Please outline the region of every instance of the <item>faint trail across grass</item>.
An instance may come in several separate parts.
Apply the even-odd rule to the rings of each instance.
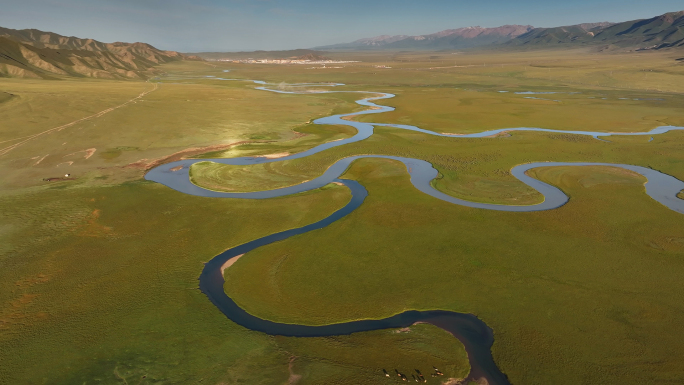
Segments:
[[[71,122],[57,127],[52,128],[30,136],[17,138],[5,141],[3,143],[24,139],[20,142],[0,149],[0,156],[4,155],[16,148],[32,140],[45,134],[48,134],[56,131],[60,131],[81,122],[94,118],[98,118],[108,113],[125,106],[141,98],[158,89],[158,84],[154,83],[153,89],[144,92],[120,105],[106,109],[97,113]]]

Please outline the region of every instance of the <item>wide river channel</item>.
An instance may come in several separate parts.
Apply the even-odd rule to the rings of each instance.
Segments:
[[[492,330],[475,315],[442,310],[426,311],[408,311],[383,319],[363,320],[318,326],[277,323],[253,316],[240,307],[225,293],[222,267],[229,261],[259,247],[324,227],[344,217],[360,206],[367,195],[366,189],[356,181],[339,178],[355,160],[363,158],[381,158],[397,160],[405,164],[414,187],[426,194],[447,202],[479,209],[525,212],[555,209],[565,204],[569,198],[557,188],[526,175],[526,171],[535,168],[565,166],[603,166],[623,168],[640,174],[649,179],[644,188],[649,196],[671,210],[684,214],[684,201],[676,196],[684,188],[684,182],[655,170],[635,165],[602,163],[542,162],[519,165],[512,168],[511,173],[522,182],[544,195],[544,201],[534,205],[518,206],[477,203],[456,198],[434,189],[430,183],[439,173],[431,164],[423,160],[393,156],[367,155],[352,156],[338,160],[319,177],[295,186],[257,192],[233,193],[208,190],[191,183],[188,172],[194,163],[209,161],[231,165],[247,165],[285,161],[309,156],[330,148],[366,139],[372,135],[374,126],[386,126],[421,132],[426,134],[456,138],[488,137],[502,132],[521,131],[543,131],[592,136],[596,138],[614,135],[657,135],[673,130],[682,130],[684,127],[664,126],[647,132],[619,133],[568,131],[521,127],[495,130],[465,135],[440,134],[413,126],[378,123],[364,123],[343,119],[348,116],[388,112],[394,108],[373,104],[373,100],[393,98],[394,94],[374,93],[380,95],[362,99],[355,103],[372,108],[359,112],[329,116],[315,120],[316,124],[348,125],[357,128],[357,134],[347,139],[325,143],[303,152],[279,158],[251,157],[207,159],[189,159],[172,162],[153,168],[145,175],[145,179],[157,182],[183,193],[198,196],[219,198],[262,199],[285,196],[319,188],[333,182],[344,184],[352,192],[352,199],[348,204],[323,220],[301,227],[269,235],[227,250],[210,260],[205,266],[199,278],[199,288],[218,309],[232,321],[249,329],[275,335],[302,337],[319,337],[341,335],[382,329],[407,327],[419,322],[432,324],[449,332],[462,342],[467,352],[471,368],[467,380],[486,379],[489,385],[509,385],[507,377],[498,369],[491,355],[491,347],[494,340]],[[262,86],[256,89],[281,93],[312,93],[349,92],[370,93],[359,91],[288,91],[267,88],[264,81],[252,81]],[[296,84],[289,87],[338,86],[342,84],[326,83],[322,84]],[[212,78],[216,80],[242,80],[232,79]]]

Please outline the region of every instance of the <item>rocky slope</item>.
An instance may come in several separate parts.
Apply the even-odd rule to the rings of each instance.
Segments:
[[[643,19],[617,23],[601,23],[597,25],[583,24],[572,26],[549,28],[537,28],[506,43],[509,46],[526,46],[538,48],[543,48],[551,46],[595,46],[600,49],[630,49],[635,50],[660,49],[676,47],[684,47],[684,11],[663,14],[649,19]]]
[[[45,32],[33,29],[17,30],[0,27],[0,76],[21,77],[52,78],[62,76],[71,76],[101,78],[147,78],[153,74],[153,67],[160,64],[181,60],[201,60],[200,58],[184,55],[174,51],[163,51],[144,43],[104,43],[97,40],[63,36],[52,32]]]
[[[575,25],[549,28],[534,28],[530,26],[508,25],[496,28],[473,27],[445,30],[434,34],[415,36],[398,35],[392,36],[386,35],[362,39],[349,43],[320,47],[316,49],[337,50],[441,50],[483,47],[499,48],[503,47],[516,48],[534,48],[538,49],[588,46],[597,50],[654,50],[684,47],[684,11],[668,13],[648,19],[642,19],[616,23],[607,22],[579,24]]]

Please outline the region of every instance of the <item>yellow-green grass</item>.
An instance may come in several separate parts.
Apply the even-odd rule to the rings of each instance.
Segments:
[[[207,75],[260,79],[276,82],[348,82],[342,89],[389,91],[400,96],[387,104],[422,93],[464,98],[459,88],[475,89],[472,108],[509,103],[507,113],[520,113],[523,105],[496,90],[566,90],[624,95],[654,94],[675,102],[684,87],[684,66],[675,62],[673,54],[605,55],[569,52],[489,53],[353,54],[365,61],[341,69],[309,70],[304,67],[180,62],[160,67],[169,74],[144,100],[31,142],[0,157],[0,213],[0,383],[135,383],[287,383],[292,373],[305,375],[298,383],[378,384],[382,367],[410,372],[432,364],[457,378],[467,372],[462,345],[439,330],[423,324],[406,333],[382,331],[342,337],[307,339],[269,337],[231,324],[196,288],[202,263],[227,248],[270,233],[312,222],[341,207],[350,197],[339,185],[283,199],[254,201],[196,198],[141,180],[144,165],[184,149],[246,141],[272,142],[236,146],[207,156],[240,156],[302,151],[317,144],[354,134],[348,127],[326,127],[308,124],[312,118],[361,109],[352,103],[360,94],[284,95],[254,90],[251,83],[198,79]],[[526,214],[500,213],[453,206],[421,194],[410,185],[403,166],[382,160],[361,160],[346,174],[369,187],[369,200],[347,218],[331,226],[249,253],[228,270],[228,290],[249,312],[269,318],[313,324],[335,320],[381,317],[408,309],[442,308],[476,313],[496,331],[495,359],[514,384],[585,383],[681,383],[681,288],[682,219],[643,194],[643,179],[609,169],[563,168],[532,172],[539,178],[562,187],[572,201],[558,210]],[[233,188],[226,178],[239,172],[251,178],[237,188],[260,190],[316,177],[339,158],[360,154],[387,154],[427,159],[443,174],[434,186],[455,196],[478,201],[517,204],[537,202],[542,198],[507,173],[514,164],[544,160],[615,162],[646,165],[684,180],[684,133],[648,137],[610,138],[611,144],[579,136],[522,132],[495,139],[449,139],[379,127],[375,137],[300,160],[272,164],[271,169],[212,170],[218,187]],[[87,80],[44,82],[3,79],[0,88],[19,96],[0,98],[0,109],[9,120],[0,123],[0,134],[15,139],[15,130],[37,122],[35,133],[108,108],[153,87],[152,83]],[[681,119],[667,102],[625,101],[625,106],[611,102],[611,117],[628,131],[656,124],[661,114],[667,123]],[[568,96],[563,109],[537,104],[521,122],[571,125],[571,119],[582,119],[583,105],[578,95]],[[418,119],[415,110],[401,118],[425,128],[458,127],[437,115],[454,114],[434,97],[430,102],[446,108]],[[42,178],[63,175],[68,160],[76,181],[43,183]],[[490,127],[495,115],[474,114],[469,127]],[[439,60],[469,67],[436,68]],[[97,147],[90,159],[74,152]],[[64,100],[47,97],[64,87]],[[293,177],[287,180],[272,179],[274,172]],[[390,70],[374,69],[373,64],[390,64]],[[564,117],[554,122],[547,108]],[[145,158],[138,168],[122,167]],[[386,113],[369,120],[385,121]]]
[[[325,338],[276,338],[282,348],[295,354],[302,354],[293,361],[294,372],[304,375],[302,383],[323,384],[367,384],[392,383],[398,380],[395,369],[411,378],[411,374],[416,374],[415,369],[420,370],[430,384],[443,384],[444,378],[433,379],[429,375],[433,370],[433,366],[439,368],[447,378],[465,378],[469,370],[469,364],[464,348],[456,344],[452,335],[431,325],[425,324],[418,324],[407,328],[358,333],[348,336],[340,336]],[[386,370],[393,378],[385,379],[382,369]]]
[[[684,224],[680,215],[652,200],[644,193],[642,177],[609,168],[553,168],[534,171],[534,176],[560,187],[572,198],[568,204],[556,210],[531,213],[510,213],[473,209],[445,203],[414,190],[402,165],[388,160],[364,159],[355,163],[344,177],[360,180],[370,192],[366,202],[352,214],[326,228],[247,253],[227,271],[226,290],[237,303],[251,313],[271,320],[310,324],[322,324],[365,318],[381,318],[410,309],[443,309],[475,313],[495,330],[494,358],[513,383],[536,384],[565,383],[675,383],[684,376],[680,363],[684,358],[680,350],[684,333],[681,301],[684,243]]]
[[[280,199],[257,201],[193,198],[149,182],[133,182],[117,186],[74,189],[59,185],[47,190],[0,198],[3,215],[0,284],[0,382],[5,383],[148,383],[243,382],[268,384],[287,382],[289,357],[295,357],[293,372],[314,379],[338,377],[349,383],[375,383],[382,367],[413,370],[414,365],[427,369],[436,364],[457,375],[468,371],[464,352],[457,340],[432,327],[421,327],[399,334],[387,331],[328,339],[275,338],[247,330],[228,321],[197,289],[197,279],[203,263],[227,248],[287,228],[304,225],[324,217],[347,202],[350,193],[343,187],[332,185],[321,191]]]
[[[684,89],[682,65],[676,63],[671,53],[640,55],[597,55],[576,51],[540,52],[526,53],[470,53],[461,55],[429,54],[402,54],[385,57],[394,60],[393,69],[385,71],[372,67],[369,63],[359,63],[326,72],[327,78],[307,77],[313,72],[297,66],[278,66],[278,76],[292,82],[312,80],[347,82],[348,88],[394,92],[398,97],[380,102],[397,107],[396,111],[375,115],[362,115],[356,118],[364,121],[410,124],[440,132],[463,133],[511,127],[539,127],[563,130],[590,130],[612,132],[646,131],[661,125],[684,125],[684,116],[680,110],[682,94],[672,91]],[[460,139],[437,139],[422,135],[395,130],[388,143],[372,143],[378,137],[306,159],[278,164],[239,167],[202,164],[193,167],[195,183],[210,188],[228,191],[251,191],[282,187],[316,177],[335,160],[343,156],[370,153],[419,157],[431,161],[443,173],[443,178],[435,182],[436,187],[455,196],[482,202],[525,204],[540,202],[541,197],[513,179],[508,173],[510,167],[523,162],[550,160],[635,162],[631,150],[644,153],[640,160],[645,166],[673,162],[668,157],[654,156],[656,148],[623,148],[606,146],[591,138],[576,135],[513,133],[514,138],[500,138],[501,143],[489,140],[492,146],[476,145],[478,153],[473,153],[471,141]],[[666,83],[676,88],[667,92],[653,90],[639,79],[654,73],[668,75]],[[626,74],[615,86],[591,84],[591,78],[602,71]],[[236,72],[269,78],[273,66],[253,66],[229,64]],[[531,154],[529,145],[520,151],[511,151],[510,142],[531,134],[536,145]],[[608,137],[614,143],[644,144],[650,137]],[[520,95],[496,92],[500,90],[519,91],[561,91],[567,94],[537,95]],[[417,142],[433,145],[441,140],[451,148],[438,155],[432,147],[421,148]],[[442,68],[434,63],[450,61],[462,67]],[[570,81],[561,74],[571,73],[584,81]],[[556,99],[562,103],[524,98],[526,96]],[[677,158],[675,166],[682,166],[677,151],[667,151]],[[619,100],[623,97],[661,100]],[[676,172],[677,168],[664,165],[666,172]],[[653,145],[669,140],[657,136]],[[389,132],[390,128],[377,128],[376,133]],[[289,151],[278,143],[276,152]],[[478,61],[489,66],[476,67]],[[525,71],[511,71],[518,66]]]
[[[276,141],[299,138],[298,145],[305,147],[353,134],[348,129],[337,130],[310,128],[307,122],[314,117],[352,110],[355,105],[337,96],[343,94],[290,96],[258,91],[243,82],[212,84],[159,84],[159,88],[135,102],[98,117],[86,120],[60,130],[53,130],[33,138],[29,137],[119,105],[145,91],[153,89],[154,84],[139,82],[92,81],[43,81],[2,79],[0,89],[17,95],[0,106],[0,112],[5,117],[0,123],[0,142],[0,166],[3,170],[2,189],[36,186],[42,184],[42,179],[62,176],[68,173],[78,178],[78,183],[119,183],[140,176],[140,169],[160,158],[182,150],[212,146],[227,147],[230,143]],[[137,162],[139,167],[122,167]]]
[[[14,97],[14,95],[8,92],[2,92],[4,93],[0,93],[0,103],[5,103],[13,99]]]
[[[374,63],[346,64],[344,68],[313,72],[298,66],[254,66],[234,64],[228,65],[241,75],[289,82],[314,81],[335,81],[349,84],[345,89],[372,90],[396,93],[398,97],[379,102],[398,107],[396,111],[379,115],[367,115],[358,117],[361,121],[412,124],[439,132],[468,133],[491,129],[515,127],[538,127],[556,129],[610,131],[624,132],[649,130],[660,125],[684,125],[684,119],[679,111],[684,87],[684,65],[675,61],[676,53],[614,54],[600,54],[566,50],[562,51],[461,53],[456,55],[448,53],[410,53],[374,55],[373,59],[391,65],[391,69],[374,68]],[[515,95],[513,91],[543,91],[580,92],[579,94]],[[524,97],[536,97],[557,100],[561,102],[528,99]],[[276,79],[272,70],[278,68]],[[665,99],[663,100],[631,100],[636,99]],[[512,91],[508,93],[497,93],[501,90]]]
[[[439,308],[475,312],[496,330],[495,358],[514,383],[635,383],[648,382],[675,383],[684,376],[677,363],[682,359],[676,348],[683,342],[669,337],[681,335],[677,276],[681,274],[681,221],[678,215],[653,202],[643,193],[642,178],[592,168],[544,170],[533,174],[564,189],[572,199],[565,207],[550,212],[523,214],[488,212],[452,206],[423,195],[411,188],[402,165],[382,166],[383,160],[362,160],[348,173],[368,186],[371,195],[359,211],[328,228],[251,252],[229,270],[227,291],[252,313],[281,321],[315,324],[370,317],[382,317],[412,308]],[[617,162],[647,165],[682,179],[681,132],[658,136],[648,145],[646,137],[612,138],[609,144],[588,138],[557,134],[519,133],[499,139],[442,139],[380,127],[372,139],[273,167],[276,172],[315,177],[340,157],[369,153],[409,156],[430,160],[444,176],[434,185],[455,195],[482,201],[532,203],[541,199],[506,173],[515,164],[543,160]],[[384,91],[418,93],[412,86],[446,83],[460,88],[469,84],[489,89],[541,90],[564,85],[610,93],[614,88],[592,84],[599,73],[592,68],[593,58],[581,57],[574,61],[565,54],[555,59],[569,67],[557,80],[550,69],[532,67],[499,75],[479,69],[425,70],[425,62],[407,62],[406,69],[376,76],[366,67],[326,74],[326,80],[349,82],[352,89],[385,84]],[[681,71],[664,57],[650,56],[637,59],[621,81],[621,92],[653,90],[654,83],[640,80],[637,65],[662,67],[660,90],[681,91]],[[657,118],[641,124],[648,111],[666,111],[668,122],[676,122],[676,112],[647,101],[615,107],[631,117],[622,121],[626,131],[658,125]],[[544,107],[538,107],[527,118],[561,125],[548,117]],[[304,71],[288,68],[290,82],[303,81]],[[325,308],[307,307],[305,314],[292,311],[306,304],[326,302]],[[278,186],[256,171],[260,188]],[[482,115],[473,124],[488,127],[490,115]],[[267,73],[268,68],[240,68],[246,71]],[[579,100],[567,110],[583,112]],[[607,68],[627,58],[615,56]],[[521,62],[521,55],[501,58]],[[248,282],[246,278],[256,276],[267,279]],[[623,119],[616,111],[611,117]]]
[[[310,71],[297,66],[278,66],[278,81],[336,81],[346,83],[353,89],[369,90],[369,85],[374,90],[396,93],[396,98],[379,102],[400,108],[395,111],[381,115],[369,115],[358,118],[364,121],[376,121],[411,124],[441,132],[471,132],[489,129],[526,126],[559,129],[610,131],[640,131],[667,124],[684,125],[684,120],[677,109],[682,103],[681,91],[684,87],[684,66],[674,60],[678,55],[671,53],[626,54],[590,54],[580,51],[545,52],[472,53],[458,55],[439,54],[437,59],[428,59],[435,54],[401,54],[391,59],[405,61],[385,62],[394,68],[386,70],[374,68],[371,63],[348,64],[345,68],[326,71]],[[239,73],[273,79],[273,66],[232,65]],[[514,95],[513,91],[540,91],[581,92],[580,94]],[[557,100],[562,102],[525,99],[526,96]],[[664,100],[630,100],[635,98]],[[510,93],[497,93],[504,90]]]
[[[246,82],[220,85],[204,84],[177,85],[165,84],[140,102],[87,122],[39,138],[10,151],[0,159],[4,177],[0,205],[4,220],[0,224],[0,305],[0,383],[180,383],[207,382],[285,383],[291,374],[302,375],[300,383],[377,383],[381,367],[395,367],[408,373],[416,366],[437,365],[449,374],[462,376],[468,369],[462,344],[432,326],[419,326],[406,333],[386,331],[327,339],[273,338],[231,324],[195,287],[202,263],[228,247],[327,216],[346,202],[349,193],[343,187],[329,186],[322,191],[269,202],[191,198],[153,183],[139,182],[143,169],[120,167],[141,159],[152,160],[189,148],[215,144],[219,137],[237,140],[290,140],[288,149],[305,148],[354,133],[346,127],[326,127],[302,124],[315,117],[355,109],[346,99],[328,95],[308,95],[298,99],[251,90]],[[2,86],[20,95],[3,99],[5,104],[27,109],[40,105],[48,123],[33,134],[125,101],[153,85],[137,82],[42,82],[3,80]],[[13,129],[32,117],[8,108],[0,132],[14,138]],[[41,182],[40,178],[62,176],[62,162],[74,160],[76,181]],[[270,153],[274,142],[259,146],[238,146],[231,153],[253,154]],[[53,102],[45,96],[63,89],[74,91],[63,95],[64,104]],[[72,152],[93,147],[98,150],[86,160],[84,153],[69,156]],[[33,152],[52,155],[32,160]],[[185,68],[197,74],[196,64]],[[364,352],[352,355],[354,345]],[[194,108],[180,108],[191,102]]]
[[[634,164],[656,169],[684,180],[684,154],[681,150],[684,145],[684,132],[677,131],[655,136],[653,142],[647,142],[650,137],[609,137],[610,142],[600,141],[587,136],[529,132],[515,132],[508,136],[476,139],[448,138],[390,128],[378,127],[375,135],[366,140],[331,149],[306,158],[263,165],[235,166],[207,163],[195,164],[191,169],[193,182],[203,187],[228,191],[254,191],[284,187],[317,177],[338,159],[354,155],[365,154],[391,155],[425,159],[440,171],[440,177],[432,183],[438,189],[456,197],[479,202],[523,205],[541,202],[543,197],[510,174],[510,168],[519,164],[542,161],[602,162]]]
[[[225,167],[217,163],[207,161],[193,164],[190,169],[190,180],[197,185],[210,190],[219,191],[225,191],[229,192],[234,191],[244,192],[251,191],[261,191],[267,189],[266,186],[277,186],[276,188],[285,187],[301,183],[303,179],[301,175],[293,175],[278,172],[278,167],[273,163],[268,163],[253,167]]]
[[[0,147],[4,147],[14,139],[39,133],[48,129],[59,126],[121,104],[137,96],[141,93],[154,88],[153,84],[142,82],[104,81],[83,79],[75,80],[50,81],[27,79],[13,79],[3,78],[0,84],[0,93],[3,97],[0,107],[0,113],[3,118],[0,124]]]
[[[277,185],[281,187],[301,183],[303,176],[278,173],[279,163],[267,163],[260,166],[265,170],[257,173],[251,168],[237,168],[225,167],[213,162],[207,161],[193,164],[190,169],[190,178],[192,182],[205,188],[217,191],[262,191],[265,185]],[[230,158],[242,156],[262,156],[281,157],[301,152],[324,142],[339,140],[353,135],[355,130],[348,126],[325,126],[309,124],[295,130],[306,135],[302,138],[284,142],[249,144],[235,146],[228,150],[200,154],[199,158]]]
[[[532,91],[564,92],[560,94],[521,95],[512,92],[502,93],[495,89],[469,90],[449,88],[407,89],[395,98],[381,102],[396,107],[395,111],[379,115],[358,117],[364,121],[415,125],[432,131],[448,133],[470,133],[502,128],[535,127],[562,130],[610,132],[634,132],[647,131],[659,126],[670,125],[684,126],[684,117],[681,112],[684,96],[645,92],[601,91],[560,88],[533,88]],[[550,100],[529,99],[530,96]],[[664,100],[632,100],[636,98]],[[583,92],[580,94],[566,94],[569,92]],[[631,100],[619,100],[627,97]]]
[[[646,91],[666,93],[680,93],[684,85],[684,65],[676,61],[681,55],[674,51],[634,53],[596,53],[581,49],[577,50],[540,51],[435,53],[411,52],[372,54],[368,55],[355,53],[341,54],[344,58],[362,60],[362,62],[343,64],[340,69],[311,70],[304,66],[258,65],[227,63],[216,63],[213,75],[266,80],[279,83],[316,82],[342,82],[362,89],[367,85],[401,87],[421,87],[439,85],[469,86],[481,88],[495,87],[568,87],[600,90]],[[389,69],[375,68],[378,63],[393,67]],[[232,69],[228,75],[220,71],[227,68]]]
[[[312,123],[308,123],[299,127],[293,129],[298,137],[292,140],[282,141],[257,142],[238,145],[226,150],[205,153],[197,155],[198,158],[230,158],[246,156],[284,156],[284,154],[293,154],[305,151],[322,143],[338,140],[353,136],[357,131],[351,126],[318,125]],[[255,140],[262,139],[257,136]]]

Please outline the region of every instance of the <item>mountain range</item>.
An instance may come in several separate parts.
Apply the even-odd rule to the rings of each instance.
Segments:
[[[371,38],[360,39],[350,43],[338,44],[318,47],[314,49],[327,50],[437,50],[463,49],[481,47],[512,47],[549,48],[589,46],[600,50],[611,49],[631,49],[635,50],[660,49],[676,47],[684,47],[684,11],[668,13],[648,19],[642,19],[616,23],[605,22],[580,24],[553,28],[537,28],[527,25],[510,25],[494,28],[471,27],[446,30],[432,34],[415,36],[401,35],[383,35]]]
[[[609,50],[655,50],[684,48],[684,10],[665,14],[651,18],[615,23],[606,22],[581,24],[550,28],[537,28],[527,25],[507,25],[495,28],[470,27],[446,30],[432,34],[415,36],[401,35],[385,35],[357,40],[349,43],[318,47],[313,50],[267,51],[231,53],[207,52],[196,55],[160,50],[146,43],[104,43],[96,40],[65,36],[33,29],[16,30],[0,27],[0,77],[60,78],[65,76],[122,79],[147,79],[156,72],[155,66],[172,61],[213,59],[229,57],[240,58],[324,58],[321,49],[329,51],[378,50],[445,50],[481,48],[504,49],[534,49],[586,47],[600,51]]]
[[[429,50],[469,48],[486,45],[502,43],[534,30],[533,26],[513,25],[506,25],[495,28],[483,28],[478,26],[446,30],[431,34],[415,36],[401,35],[384,35],[371,38],[360,39],[350,43],[338,44],[328,46],[316,47],[316,49],[327,50],[407,50],[420,49]]]
[[[684,47],[684,11],[668,13],[648,19],[642,19],[618,23],[581,24],[570,26],[551,28],[536,28],[507,42],[508,46],[534,46],[538,47],[555,46],[594,46],[600,49],[632,49],[641,50],[656,49],[654,50],[676,47]]]
[[[66,76],[121,79],[132,78],[147,78],[153,74],[153,67],[160,64],[181,60],[203,60],[197,57],[188,56],[174,51],[164,51],[144,43],[104,43],[97,40],[63,36],[55,33],[31,29],[17,30],[0,27],[0,76],[47,78]]]

